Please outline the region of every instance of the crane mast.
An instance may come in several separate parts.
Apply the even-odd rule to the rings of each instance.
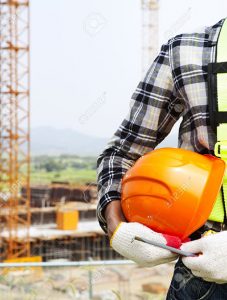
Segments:
[[[30,256],[30,241],[29,237],[30,219],[30,181],[29,177],[30,169],[30,83],[29,32],[29,0],[0,0],[0,103],[0,199],[1,209],[5,211],[3,223],[8,233],[7,239],[6,258],[14,258],[26,256]],[[23,185],[26,189],[26,195],[22,197],[20,191]],[[21,210],[25,211],[22,218],[19,212]],[[19,236],[19,228],[23,234],[23,238]]]
[[[141,0],[142,18],[142,71],[143,75],[146,72],[153,61],[158,52],[158,21],[159,1],[157,0]]]

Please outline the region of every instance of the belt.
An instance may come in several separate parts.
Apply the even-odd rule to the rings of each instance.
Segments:
[[[227,230],[227,224],[219,222],[213,221],[208,220],[205,224],[204,227],[207,227],[209,231],[210,230],[216,231],[218,232],[222,231]]]
[[[211,230],[216,232],[220,232],[226,230],[227,230],[227,225],[224,223],[213,221],[208,220],[205,224],[189,236],[189,237],[191,240],[195,240],[201,238],[203,234],[207,231]]]

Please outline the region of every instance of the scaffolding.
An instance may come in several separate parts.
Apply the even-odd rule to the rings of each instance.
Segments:
[[[90,228],[87,230],[75,230],[71,231],[57,230],[56,226],[53,224],[37,227],[37,226],[31,228],[30,240],[31,256],[42,257],[42,261],[47,261],[60,259],[64,259],[68,261],[84,261],[89,259],[98,260],[105,260],[124,259],[121,255],[114,251],[109,244],[109,238],[99,229],[97,227],[96,221],[83,221],[86,227],[90,222]],[[4,254],[8,244],[8,236],[4,233],[3,241],[0,246],[0,260],[4,261],[6,258]],[[20,231],[20,239],[23,240],[25,233]]]
[[[157,54],[158,50],[158,22],[159,0],[141,0],[142,18],[142,71],[143,75],[145,73]]]
[[[29,238],[30,216],[30,184],[29,180],[30,166],[30,84],[29,79],[30,75],[29,66],[29,0],[0,0],[0,62],[1,60],[0,69],[0,204],[8,209],[9,213],[4,216],[3,221],[5,228],[8,228],[9,236],[7,247],[5,249],[8,258],[12,258],[30,255],[30,242]],[[24,228],[26,234],[23,241],[19,241],[17,237],[17,232],[19,228]],[[21,197],[20,190],[22,185],[26,187],[26,193]],[[21,217],[18,212],[19,208],[22,208],[27,212]]]

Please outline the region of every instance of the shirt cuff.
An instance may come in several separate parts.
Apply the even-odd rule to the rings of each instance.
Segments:
[[[107,225],[106,220],[104,214],[104,210],[108,203],[112,202],[110,201],[116,201],[114,200],[120,201],[121,199],[121,193],[117,191],[111,191],[107,193],[100,198],[97,208],[97,217],[100,225],[104,232],[107,233]]]

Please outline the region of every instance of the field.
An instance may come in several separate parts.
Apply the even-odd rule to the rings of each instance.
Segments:
[[[52,181],[67,181],[71,183],[82,184],[89,182],[96,182],[96,157],[83,157],[68,155],[62,155],[60,156],[37,156],[32,158],[31,163],[31,184],[48,184]]]

